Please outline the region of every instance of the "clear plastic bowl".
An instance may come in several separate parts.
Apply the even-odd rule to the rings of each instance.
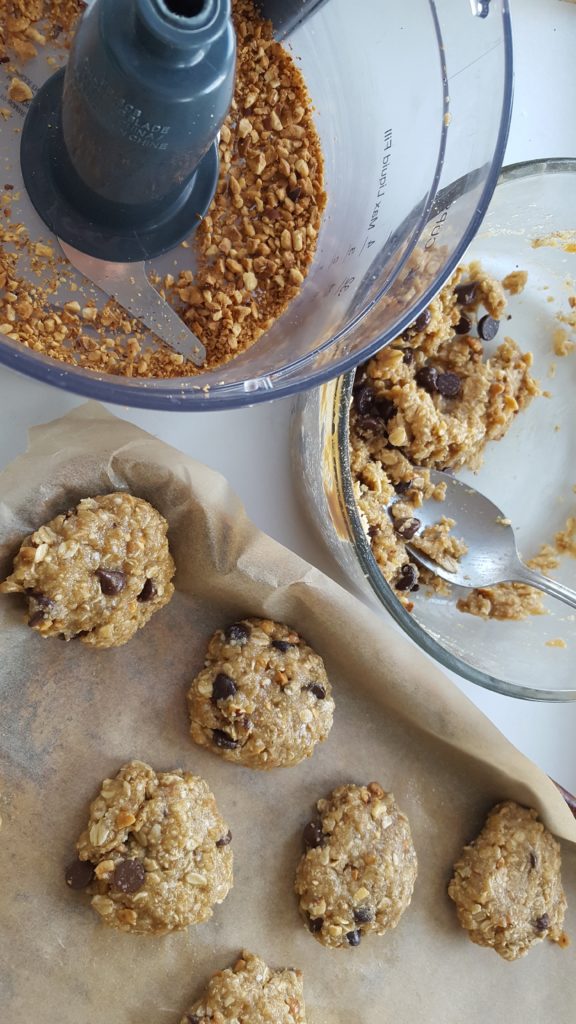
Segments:
[[[19,371],[80,394],[125,405],[178,410],[215,409],[238,406],[297,392],[342,373],[382,346],[415,317],[454,268],[476,232],[489,203],[501,167],[511,111],[512,56],[508,0],[414,0],[409,4],[383,4],[381,0],[366,0],[352,5],[346,0],[330,0],[290,37],[289,43],[303,71],[314,104],[325,157],[328,203],[316,258],[300,296],[254,347],[218,370],[188,379],[144,381],[98,374],[52,361],[5,338],[0,339],[0,361]],[[4,132],[12,151],[0,155],[0,169],[14,182],[18,167],[17,134]],[[41,84],[50,70],[43,55],[26,69],[32,83]],[[34,225],[34,216],[22,189],[21,208],[14,204],[13,218]],[[180,250],[155,269],[174,272],[173,260],[190,260],[190,250]],[[428,261],[426,269],[414,275],[408,263],[417,249]],[[9,106],[2,96],[9,77],[0,68],[0,105]],[[44,225],[36,218],[37,237],[46,237]]]
[[[537,398],[517,417],[505,438],[487,446],[483,465],[477,473],[458,473],[491,499],[512,519],[521,553],[528,559],[565,526],[568,515],[576,516],[576,348],[562,358],[553,353],[553,332],[564,329],[568,341],[576,343],[576,308],[570,306],[569,298],[576,295],[576,159],[531,162],[505,168],[484,223],[466,258],[480,259],[485,269],[500,279],[516,268],[529,272],[525,292],[509,298],[505,331],[534,356],[533,372],[549,396]],[[455,598],[467,592],[456,587],[452,598],[414,594],[414,612],[408,613],[382,576],[360,522],[350,477],[348,417],[353,381],[352,373],[298,399],[294,420],[293,453],[297,465],[295,477],[303,489],[305,503],[325,541],[359,595],[383,606],[414,642],[448,669],[490,690],[526,699],[554,701],[576,700],[576,614],[555,599],[545,598],[547,614],[516,622],[486,621],[457,611]],[[576,558],[565,555],[553,576],[576,590]],[[534,247],[533,241],[551,236],[548,244]],[[573,327],[557,316],[572,318]],[[554,239],[553,232],[568,232]]]

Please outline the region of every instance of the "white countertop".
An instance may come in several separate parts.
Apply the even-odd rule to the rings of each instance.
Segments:
[[[115,407],[114,411],[223,473],[244,501],[248,513],[260,528],[342,583],[338,569],[313,532],[297,502],[292,485],[289,458],[289,432],[290,400],[281,401],[232,412],[197,414],[150,412]],[[541,157],[576,156],[576,119],[573,112],[576,89],[576,66],[573,58],[576,39],[576,6],[562,0],[516,0],[513,9],[515,63],[515,103],[506,163]],[[569,790],[576,793],[576,703],[555,705],[531,703],[500,696],[453,677],[462,689],[520,749]],[[83,400],[0,368],[0,467],[26,448],[28,426],[58,417]]]

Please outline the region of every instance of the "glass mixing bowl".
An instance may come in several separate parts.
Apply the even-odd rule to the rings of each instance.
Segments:
[[[483,465],[477,473],[461,472],[457,474],[496,503],[513,522],[520,551],[528,559],[565,527],[568,516],[576,516],[576,235],[573,216],[576,209],[576,159],[532,162],[505,168],[483,226],[465,258],[476,259],[498,280],[517,268],[528,272],[528,282],[522,294],[509,296],[505,331],[534,356],[533,373],[546,393],[518,415],[504,438],[487,446]],[[456,598],[468,592],[455,587],[452,598],[414,594],[414,611],[408,613],[382,576],[360,522],[350,477],[348,416],[354,374],[349,374],[299,398],[293,420],[293,454],[296,464],[295,478],[302,487],[305,503],[325,541],[358,594],[385,609],[412,640],[444,666],[487,689],[527,699],[555,701],[576,700],[576,616],[566,605],[546,597],[547,614],[516,622],[486,621],[457,611]],[[576,558],[565,554],[553,576],[576,590]],[[554,334],[559,342],[563,336],[569,350],[563,357],[554,351]]]
[[[477,230],[491,198],[502,163],[511,110],[512,54],[508,0],[414,0],[409,4],[383,4],[381,0],[365,0],[352,6],[347,0],[330,0],[290,36],[289,44],[302,69],[314,105],[325,158],[328,202],[315,261],[298,298],[253,348],[217,370],[191,378],[168,380],[127,379],[71,367],[34,353],[6,337],[0,337],[0,360],[14,369],[66,389],[105,401],[150,408],[188,410],[234,407],[296,392],[348,370],[399,333],[420,311],[456,265]],[[18,133],[5,133],[12,151],[0,154],[1,180],[13,181],[18,162]],[[192,250],[180,250],[153,264],[160,273],[174,272],[174,259],[184,268]],[[31,84],[40,85],[51,70],[43,56],[25,67]],[[20,203],[13,203],[13,217],[33,226],[35,216],[22,189]],[[10,76],[0,67],[0,107],[10,107],[14,119],[23,113],[4,96]],[[46,237],[44,225],[36,218],[37,237]]]

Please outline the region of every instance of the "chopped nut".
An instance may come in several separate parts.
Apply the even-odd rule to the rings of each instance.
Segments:
[[[118,814],[116,818],[116,827],[121,829],[129,826],[135,822],[136,820],[135,816],[132,813],[122,809]]]
[[[13,78],[10,83],[8,91],[8,98],[17,103],[22,103],[30,101],[33,97],[33,92],[28,84],[17,78]]]

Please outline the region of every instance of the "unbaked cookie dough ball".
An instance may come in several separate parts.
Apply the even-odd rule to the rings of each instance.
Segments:
[[[334,706],[331,687],[321,657],[313,651],[299,635],[288,626],[265,619],[246,618],[216,632],[210,640],[204,669],[194,679],[188,697],[192,739],[197,743],[208,748],[228,760],[253,768],[264,769],[295,765],[312,755],[315,745],[326,738],[332,726]]]
[[[563,944],[565,940],[562,929],[566,906],[560,875],[561,857],[559,844],[538,819],[536,811],[508,801],[493,807],[480,834],[463,851],[454,868],[454,874],[448,888],[448,894],[455,904],[460,923],[474,943],[492,948],[504,959],[514,960],[526,954],[532,946],[546,938]]]
[[[302,977],[301,972],[293,968],[272,969],[260,958],[245,950],[232,968],[220,971],[211,978],[204,994],[181,1019],[180,1024],[199,1024],[216,1021],[220,1024],[238,1024],[242,1022],[254,1024],[306,1024]]]
[[[367,786],[347,785],[335,789],[328,798],[317,801],[318,818],[309,822],[304,829],[305,853],[298,864],[295,886],[301,912],[313,937],[325,946],[336,948],[356,947],[371,932],[381,935],[395,927],[410,903],[417,874],[417,859],[407,818],[399,809],[392,795],[373,782]]]
[[[28,598],[28,625],[44,637],[57,636],[66,640],[79,639],[84,644],[102,648],[119,646],[127,642],[172,596],[174,589],[171,582],[175,569],[168,547],[166,520],[147,502],[124,492],[83,499],[76,508],[42,526],[23,542],[14,562],[12,574],[0,585],[0,593],[22,593]]]
[[[66,872],[66,881],[70,888],[87,890],[92,897],[91,904],[106,924],[127,932],[158,935],[202,922],[212,916],[214,906],[224,900],[232,886],[233,855],[230,846],[231,832],[220,814],[214,797],[205,781],[187,772],[177,770],[157,773],[147,763],[132,761],[122,767],[114,779],[104,779],[99,794],[90,807],[88,825],[77,842],[78,860],[70,864]]]

